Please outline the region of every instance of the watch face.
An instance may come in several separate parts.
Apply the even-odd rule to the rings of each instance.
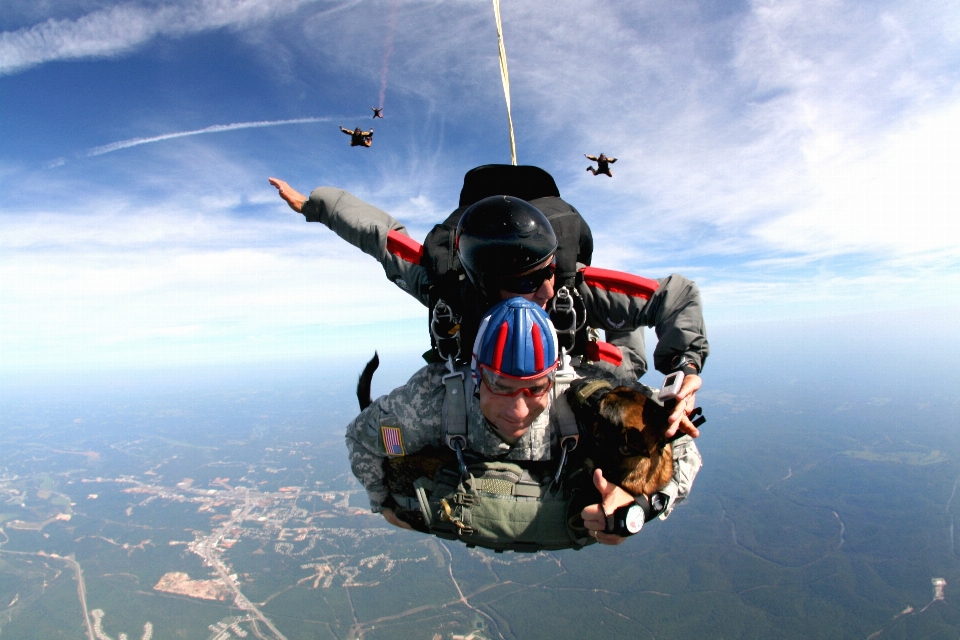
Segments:
[[[642,508],[638,505],[634,505],[628,509],[625,518],[625,525],[628,531],[632,534],[636,534],[642,529],[644,522],[644,513]]]

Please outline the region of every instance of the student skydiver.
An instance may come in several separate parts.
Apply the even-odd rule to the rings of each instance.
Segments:
[[[369,131],[362,131],[359,126],[352,131],[340,126],[340,130],[344,133],[351,136],[351,146],[359,146],[370,147],[372,143],[372,136],[374,131],[372,127]]]
[[[548,549],[578,547],[588,543],[583,530],[568,533],[568,507],[579,508],[588,534],[604,544],[618,544],[626,538],[610,533],[605,516],[635,504],[644,504],[647,516],[652,496],[635,496],[606,481],[598,468],[593,474],[572,474],[582,466],[562,468],[562,449],[575,452],[584,444],[570,448],[561,442],[568,436],[559,405],[570,401],[562,395],[572,380],[558,375],[557,337],[548,316],[536,303],[517,297],[496,304],[485,317],[474,346],[472,363],[457,365],[452,373],[444,364],[428,364],[402,386],[373,402],[347,428],[345,437],[353,473],[368,492],[372,511],[381,513],[389,523],[410,530],[411,524],[397,517],[398,509],[424,513],[429,532],[490,548],[533,550],[538,543]],[[456,494],[441,505],[441,481],[430,482],[425,494],[412,500],[421,506],[405,506],[411,499],[390,493],[387,463],[422,453],[429,448],[445,451],[456,448],[461,466],[465,460],[512,463],[538,476],[513,490],[503,474],[488,487],[483,462],[470,468],[472,491],[496,491],[500,499],[460,501]],[[663,518],[688,495],[702,460],[692,438],[685,436],[673,442],[673,475],[663,488]],[[578,503],[569,493],[589,489],[591,482],[600,493],[602,504]],[[536,499],[536,514],[520,505],[513,512],[503,505],[518,495],[524,506]],[[453,462],[451,492],[462,493],[455,488],[466,474]],[[461,411],[448,411],[448,401],[462,397]],[[448,511],[446,518],[429,515],[441,506]],[[497,525],[504,513],[513,515],[503,528]],[[522,513],[531,518],[530,527],[520,526]],[[558,486],[549,484],[552,478],[561,479]],[[465,530],[471,521],[477,531]],[[684,431],[696,432],[691,424]]]
[[[373,118],[383,118],[382,112],[382,108],[372,107],[371,108],[374,113],[372,117]]]

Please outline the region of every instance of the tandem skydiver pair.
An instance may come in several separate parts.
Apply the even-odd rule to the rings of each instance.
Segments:
[[[339,190],[318,188],[308,200],[281,181],[270,179],[291,207],[304,213],[308,220],[320,221],[369,254],[379,258],[391,280],[429,305],[444,279],[460,283],[459,291],[448,288],[445,294],[459,305],[468,337],[479,322],[480,315],[499,298],[520,294],[540,306],[551,306],[553,311],[574,309],[576,316],[561,352],[561,362],[566,369],[565,353],[574,353],[573,363],[581,372],[595,369],[590,349],[603,354],[596,341],[584,340],[582,327],[589,321],[611,331],[647,324],[656,326],[661,340],[654,358],[659,370],[687,370],[687,383],[678,394],[677,409],[670,415],[667,433],[675,432],[678,426],[696,436],[696,430],[684,414],[693,410],[692,398],[699,384],[699,369],[708,353],[695,285],[677,275],[656,283],[630,275],[585,267],[593,253],[589,229],[573,208],[561,201],[551,177],[537,168],[491,165],[468,172],[461,195],[461,207],[446,222],[456,221],[455,250],[443,251],[443,225],[438,225],[428,238],[426,250],[407,236],[404,227],[386,214]],[[500,196],[482,199],[485,190],[518,192],[545,208],[566,206],[568,213],[547,221],[537,208],[515,198]],[[465,360],[458,343],[455,353],[435,341],[437,355],[447,358],[446,375],[454,374],[454,362],[462,365]],[[570,218],[571,210],[581,224],[579,235],[556,221]],[[493,172],[502,178],[496,186],[475,178]],[[616,322],[610,315],[626,310],[626,319]],[[534,180],[517,178],[533,176],[549,186],[545,189]],[[559,246],[554,231],[559,226],[562,241]],[[389,431],[379,434],[386,447]],[[624,377],[636,384],[636,374]],[[579,310],[570,300],[579,297]],[[441,242],[431,242],[431,236],[440,236]],[[462,269],[463,277],[449,278]],[[449,308],[442,297],[436,303]],[[438,269],[446,259],[447,271]],[[437,321],[435,305],[431,326]]]

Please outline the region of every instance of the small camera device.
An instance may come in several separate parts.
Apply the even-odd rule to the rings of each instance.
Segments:
[[[684,372],[678,371],[668,375],[665,379],[663,384],[658,394],[658,398],[661,402],[666,400],[675,399],[677,394],[680,390],[684,379]]]

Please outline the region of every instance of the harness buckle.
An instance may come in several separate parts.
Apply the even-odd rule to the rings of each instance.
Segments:
[[[441,520],[452,523],[456,528],[457,535],[470,535],[474,533],[474,529],[461,520],[462,513],[458,515],[446,500],[442,498],[441,503],[442,510],[440,514]]]
[[[448,367],[450,362],[458,357],[460,353],[460,336],[461,318],[440,298],[432,310],[430,324],[430,331],[437,351],[441,358],[448,361]]]
[[[550,302],[548,310],[551,320],[557,333],[561,348],[570,349],[574,347],[577,333],[586,321],[585,313],[583,323],[578,323],[578,316],[574,296],[565,284],[558,289],[555,296]]]
[[[556,370],[554,390],[561,386],[565,388],[576,379],[576,373],[573,368],[572,363],[572,357],[570,356],[566,347],[561,347],[559,357],[560,364]]]
[[[459,506],[466,506],[468,507],[473,506],[479,503],[479,497],[471,494],[466,494],[458,493],[453,496],[452,501]]]
[[[446,383],[446,380],[450,378],[458,377],[465,381],[464,373],[460,371],[453,370],[441,377],[442,382]],[[447,363],[448,369],[453,368],[452,360],[448,360]]]

